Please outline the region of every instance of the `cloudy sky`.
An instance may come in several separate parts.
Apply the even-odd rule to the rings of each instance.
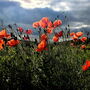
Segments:
[[[34,22],[39,20],[43,17],[48,17],[53,20],[57,15],[59,15],[61,20],[63,20],[63,24],[64,23],[67,21],[64,21],[64,17],[66,14],[67,18],[67,20],[68,22],[66,23],[70,24],[71,28],[71,30],[89,30],[90,28],[90,0],[0,0],[0,21],[3,20],[4,22],[4,24],[10,24],[17,23],[18,25],[22,25],[24,28],[24,26],[27,27],[31,27],[31,24]]]

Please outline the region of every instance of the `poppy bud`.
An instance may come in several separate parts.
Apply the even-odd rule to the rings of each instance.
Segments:
[[[7,26],[12,29],[12,26],[10,25]]]
[[[14,40],[17,40],[17,37],[14,37]]]

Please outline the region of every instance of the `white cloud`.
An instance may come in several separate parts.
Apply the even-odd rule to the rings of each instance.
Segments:
[[[90,25],[81,25],[73,27],[72,28],[72,29],[76,29],[87,28],[87,27],[90,28]]]
[[[30,8],[31,9],[38,8],[42,8],[49,7],[49,2],[50,4],[51,0],[10,0],[8,1],[13,1],[20,2],[20,5],[21,7],[29,9]]]
[[[19,2],[21,7],[28,9],[40,8],[44,8],[47,7],[52,9],[56,11],[69,11],[70,9],[69,4],[71,3],[65,2],[59,2],[55,4],[51,5],[52,1],[53,0],[8,0],[11,1]]]
[[[83,23],[85,22],[72,22],[72,25],[69,25],[72,27],[69,27],[73,30],[74,29],[80,30],[78,29],[86,28],[90,28],[90,25],[88,24]]]
[[[69,6],[70,3],[66,2],[60,2],[56,3],[56,4],[52,6],[53,5],[50,6],[53,10],[58,11],[70,11],[71,9]]]
[[[90,7],[90,3],[89,0],[2,0],[5,1],[10,1],[19,2],[21,7],[28,9],[41,8],[47,8],[45,7],[50,8],[56,11],[77,11],[86,10],[89,5]]]

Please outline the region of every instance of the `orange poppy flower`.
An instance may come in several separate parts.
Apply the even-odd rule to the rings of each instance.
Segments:
[[[81,45],[81,49],[85,49],[86,47],[86,45]]]
[[[49,18],[47,17],[43,17],[39,22],[40,27],[45,28],[48,26]]]
[[[41,20],[42,22],[47,23],[49,22],[49,18],[47,17],[43,17]]]
[[[0,40],[0,44],[4,44],[4,41],[2,40]]]
[[[82,37],[80,40],[83,42],[85,42],[87,39],[87,37]]]
[[[45,48],[47,45],[46,40],[42,40],[38,45],[38,49],[45,49]]]
[[[46,34],[42,34],[41,36],[41,40],[47,40],[48,38]]]
[[[58,42],[59,41],[59,37],[58,36],[54,36],[53,39],[54,42]]]
[[[53,24],[55,28],[61,25],[62,25],[62,21],[60,20],[55,20]]]
[[[12,46],[10,47],[18,45],[20,42],[21,41],[17,40],[12,39],[6,43],[8,44],[6,45]]]
[[[53,26],[53,24],[50,20],[48,23],[48,28],[52,28]]]
[[[3,45],[6,43],[2,40],[0,40],[0,50],[3,49]]]
[[[47,23],[46,23],[41,20],[39,22],[40,27],[45,28],[47,27]]]
[[[39,23],[40,22],[34,22],[32,26],[35,28],[38,28],[40,26]]]
[[[36,51],[40,52],[44,50],[47,50],[46,45],[47,47],[47,43],[46,40],[42,40],[38,45],[38,49],[37,47]]]
[[[78,32],[75,34],[77,37],[81,37],[83,34],[83,32]]]
[[[75,35],[71,38],[76,41],[78,40],[78,37]]]
[[[53,29],[55,28],[47,28],[46,30],[48,34],[49,34],[53,33]]]
[[[7,36],[7,33],[5,29],[1,31],[0,32],[0,38],[3,38]]]
[[[3,37],[10,38],[11,38],[11,35],[7,34],[6,30],[5,29],[1,31],[0,32],[0,38],[5,38]]]
[[[76,34],[73,32],[69,34],[71,35],[69,36],[74,36]]]

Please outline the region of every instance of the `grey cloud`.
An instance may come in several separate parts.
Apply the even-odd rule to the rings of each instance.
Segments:
[[[63,20],[64,26],[67,23],[69,23],[72,27],[79,26],[77,25],[78,23],[76,22],[82,23],[86,25],[89,25],[90,23],[90,9],[89,11],[90,7],[90,1],[88,0],[52,0],[52,2],[50,3],[52,6],[59,3],[60,2],[68,2],[69,4],[70,9],[71,7],[71,11],[64,12],[64,13],[60,11],[56,12],[58,11],[54,11],[50,8],[39,8],[31,9],[27,9],[20,7],[20,3],[16,2],[9,2],[8,0],[6,1],[0,1],[0,18],[4,20],[5,23],[14,23],[23,24],[30,25],[34,22],[39,20],[43,17],[51,17],[49,18],[53,20],[57,15],[60,15],[60,19]],[[68,18],[68,21],[67,22],[65,21],[64,23],[64,18],[65,14]],[[88,30],[89,30],[87,26],[86,28],[83,29]],[[84,28],[79,29],[81,30]]]
[[[52,19],[56,17],[58,15],[60,15],[60,17],[63,21],[63,16],[62,12],[56,12],[49,8],[43,8],[29,9],[25,9],[19,6],[19,4],[14,2],[15,3],[11,2],[0,2],[1,5],[2,3],[2,6],[0,6],[1,7],[0,10],[0,18],[1,16],[3,20],[4,19],[5,22],[13,22],[11,21],[15,22],[27,24],[30,24],[41,19],[43,17],[50,17]],[[8,6],[5,6],[6,5]]]

